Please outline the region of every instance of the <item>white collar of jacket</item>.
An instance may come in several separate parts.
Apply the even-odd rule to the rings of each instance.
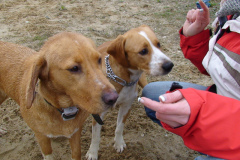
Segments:
[[[223,29],[225,29],[229,28],[231,32],[236,32],[240,34],[240,16],[239,16],[234,20],[228,20],[224,25],[222,28]]]

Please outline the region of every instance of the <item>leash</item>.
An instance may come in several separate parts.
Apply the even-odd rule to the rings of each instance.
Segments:
[[[109,62],[109,55],[105,57],[106,71],[107,77],[114,81],[115,82],[123,86],[132,86],[138,82],[139,78],[135,81],[131,82],[128,83],[128,82],[114,74],[114,72],[113,72]]]
[[[99,125],[103,125],[104,124],[101,118],[98,114],[92,114],[92,115],[95,120]]]

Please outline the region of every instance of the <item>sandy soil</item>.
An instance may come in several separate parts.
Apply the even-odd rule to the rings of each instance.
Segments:
[[[207,76],[201,75],[197,69],[187,60],[185,60],[180,49],[178,31],[181,27],[185,19],[186,12],[190,9],[195,8],[195,0],[60,0],[56,1],[46,0],[40,0],[36,1],[30,0],[0,0],[0,40],[11,42],[27,46],[38,51],[47,38],[57,33],[64,31],[72,31],[81,33],[86,36],[93,39],[97,45],[115,38],[132,28],[145,24],[149,25],[155,32],[161,42],[163,52],[171,58],[175,65],[174,69],[169,75],[161,77],[154,77],[148,76],[149,82],[158,81],[166,81],[170,80],[190,82],[202,85],[210,85],[212,82]],[[114,130],[116,125],[117,109],[114,109],[111,113],[106,116],[103,128],[99,154],[99,160],[121,160],[125,159],[134,160],[163,160],[176,159],[187,160],[193,159],[198,153],[185,147],[181,138],[161,128],[146,117],[143,106],[139,105],[135,100],[131,114],[125,126],[124,136],[127,147],[122,153],[116,153],[113,147]],[[0,138],[0,159],[3,160],[40,160],[42,157],[40,149],[34,138],[34,134],[25,123],[22,118],[18,106],[13,100],[9,99],[0,106],[0,127],[7,128],[7,133]],[[54,155],[56,159],[61,160],[70,159],[71,152],[67,140],[63,138],[57,138],[53,140]],[[91,139],[91,118],[87,119],[82,134],[82,151],[83,159],[89,147]],[[210,8],[212,18],[218,7],[217,1],[212,1],[214,6]]]

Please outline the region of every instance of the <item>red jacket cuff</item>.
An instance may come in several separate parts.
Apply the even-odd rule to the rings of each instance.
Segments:
[[[187,44],[189,46],[193,46],[197,45],[202,42],[207,40],[208,41],[209,41],[210,35],[210,31],[209,29],[205,30],[204,30],[201,32],[193,36],[188,37],[184,36],[182,31],[183,29],[182,27],[179,32],[181,41],[180,42],[180,46],[184,45],[182,44]]]

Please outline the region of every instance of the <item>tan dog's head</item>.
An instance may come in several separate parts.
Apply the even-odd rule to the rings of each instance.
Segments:
[[[140,26],[140,27],[132,29],[124,34],[119,36],[112,42],[108,48],[107,52],[111,55],[122,65],[131,69],[140,70],[144,71],[149,74],[156,76],[158,75],[162,75],[166,74],[170,72],[173,66],[173,64],[169,58],[164,54],[161,52],[160,47],[160,43],[153,31],[147,26],[145,25]]]
[[[118,95],[113,87],[104,75],[101,69],[101,57],[94,44],[91,40],[79,34],[74,33],[64,32],[54,36],[47,41],[40,51],[40,55],[38,59],[35,63],[37,67],[33,67],[32,80],[29,90],[34,87],[37,78],[40,78],[40,89],[44,96],[49,96],[47,98],[52,97],[50,102],[57,107],[63,108],[73,106],[73,105],[78,106],[82,109],[86,110],[91,113],[97,114],[114,105],[118,97]],[[28,107],[31,106],[31,101],[34,98],[29,91]]]

